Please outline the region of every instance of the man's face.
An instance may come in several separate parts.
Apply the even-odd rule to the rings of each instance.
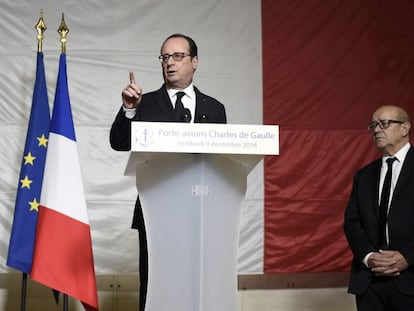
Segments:
[[[196,57],[187,56],[189,53],[189,45],[187,41],[183,38],[171,38],[166,41],[162,47],[161,51],[161,55],[177,53],[185,53],[186,56],[180,60],[174,60],[173,57],[169,57],[168,60],[162,63],[163,75],[167,88],[183,89],[187,87],[192,81],[194,73],[197,67],[198,62],[198,58]]]
[[[407,137],[408,131],[407,127],[407,123],[390,123],[384,126],[378,125],[373,129],[373,140],[376,147],[386,155],[393,155],[408,141]],[[390,120],[399,121],[398,111],[394,108],[385,106],[380,108],[374,113],[372,118],[372,122],[378,122],[378,123],[382,120]]]

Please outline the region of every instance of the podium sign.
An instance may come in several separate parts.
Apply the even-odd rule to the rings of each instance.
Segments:
[[[277,125],[253,125],[219,124],[195,123],[194,124],[182,123],[146,122],[133,122],[131,128],[131,151],[158,152],[199,153],[228,154],[243,154],[276,155],[279,153],[279,131]]]
[[[247,185],[247,175],[265,154],[278,154],[278,126],[257,126],[214,124],[197,124],[132,122],[132,150],[126,170],[127,175],[136,174],[136,182],[142,205],[147,230],[149,263],[148,289],[146,311],[178,310],[183,311],[237,311],[237,255],[240,211]]]

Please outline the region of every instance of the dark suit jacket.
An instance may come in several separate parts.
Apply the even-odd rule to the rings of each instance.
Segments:
[[[351,196],[345,213],[344,228],[347,239],[354,256],[352,264],[349,285],[349,292],[355,294],[362,294],[367,288],[373,276],[372,272],[363,264],[364,257],[370,252],[378,251],[378,231],[377,227],[379,206],[378,208],[379,189],[378,189],[382,159],[378,159],[357,172],[354,178]],[[414,148],[410,147],[405,160],[398,180],[396,185],[390,206],[388,218],[389,240],[389,249],[401,252],[410,265],[400,276],[396,277],[396,283],[399,290],[404,294],[414,295],[414,176]]]
[[[180,122],[180,118],[176,115],[164,84],[160,89],[143,95],[141,103],[138,105],[137,112],[132,121],[164,122]],[[220,102],[213,98],[202,93],[194,86],[196,97],[195,116],[193,116],[195,122],[216,123],[227,123],[225,108]],[[113,149],[120,151],[129,151],[131,147],[130,142],[131,120],[125,117],[122,106],[112,125],[110,132],[110,142]],[[133,219],[132,228],[138,228],[144,220],[139,216],[140,212],[136,209],[140,208],[139,197],[138,197]]]

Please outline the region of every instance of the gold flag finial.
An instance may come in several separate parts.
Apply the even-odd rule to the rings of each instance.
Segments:
[[[66,25],[65,22],[64,17],[64,13],[62,13],[62,18],[60,26],[58,29],[58,33],[60,34],[61,50],[61,53],[66,53],[66,47],[67,39],[66,37],[69,30]]]
[[[40,17],[38,22],[35,27],[38,33],[37,37],[38,43],[38,52],[42,52],[42,43],[44,38],[43,34],[44,32],[47,28],[44,22],[43,17],[43,9],[41,9],[40,12]]]

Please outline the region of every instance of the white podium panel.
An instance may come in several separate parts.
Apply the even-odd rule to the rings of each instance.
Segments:
[[[237,255],[240,211],[245,194],[248,174],[265,154],[279,154],[278,126],[260,126],[213,124],[196,124],[141,122],[133,122],[131,128],[131,143],[132,151],[126,169],[126,175],[136,175],[136,182],[141,201],[148,239],[148,286],[146,311],[237,311]]]
[[[161,153],[152,155],[150,159],[136,161],[136,179],[142,205],[147,232],[149,260],[149,274],[146,310],[151,311],[173,310],[188,311],[237,311],[237,252],[239,229],[239,215],[246,188],[246,167],[237,161],[233,161],[230,157],[210,154],[189,154]]]

